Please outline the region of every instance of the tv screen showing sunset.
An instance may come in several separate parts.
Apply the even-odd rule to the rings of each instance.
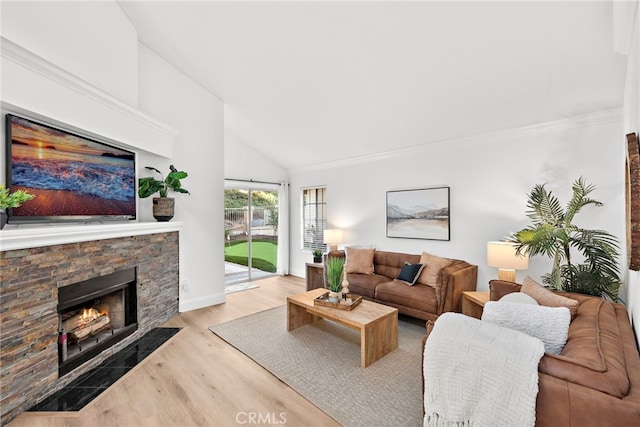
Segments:
[[[22,189],[35,195],[34,199],[13,210],[12,216],[38,217],[59,216],[135,216],[135,158],[133,153],[77,135],[12,115],[7,115],[11,143],[10,152],[11,162],[10,169],[11,191]]]

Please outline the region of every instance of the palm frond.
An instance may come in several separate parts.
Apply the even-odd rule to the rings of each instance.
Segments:
[[[619,244],[616,237],[602,230],[585,230],[573,224],[574,217],[586,205],[602,206],[602,203],[587,196],[595,190],[595,186],[587,184],[581,176],[572,184],[573,195],[566,207],[566,212],[563,211],[558,200],[551,192],[546,190],[544,184],[534,186],[529,196],[526,213],[534,224],[513,234],[510,239],[517,243],[516,248],[519,253],[526,252],[531,256],[544,255],[554,259],[552,272],[543,276],[543,282],[552,288],[603,296],[616,299],[620,283],[617,259],[619,255]],[[583,264],[574,265],[571,260],[572,248],[578,250],[584,258]]]
[[[547,224],[541,224],[537,226],[524,229],[514,234],[514,238],[519,242],[515,249],[522,251],[526,251],[530,256],[541,255],[552,257],[557,250],[557,240],[554,234],[555,228]]]
[[[585,206],[591,204],[598,206],[602,206],[602,203],[596,200],[587,197],[591,192],[595,190],[595,185],[587,185],[582,176],[574,182],[572,187],[573,193],[571,200],[568,202],[566,210],[565,221],[568,224],[572,223],[574,216]]]
[[[545,189],[545,184],[538,184],[540,185],[535,185],[530,194],[527,204],[528,211],[526,212],[527,216],[533,220],[534,224],[547,223],[558,223],[562,221],[564,216],[561,206],[557,198],[550,192]]]
[[[610,299],[613,301],[617,300],[620,282],[617,276],[612,277],[604,274],[600,271],[592,269],[588,264],[580,264],[569,267],[563,265],[562,274],[564,279],[565,286],[563,290],[571,292],[597,296]]]
[[[613,277],[617,277],[620,273],[618,264],[616,259],[619,255],[618,250],[618,244],[616,238],[610,234],[602,230],[582,230],[574,236],[573,244],[583,255],[587,264],[593,269],[597,268],[607,275]]]

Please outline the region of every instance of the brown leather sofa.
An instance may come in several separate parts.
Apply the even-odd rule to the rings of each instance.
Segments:
[[[601,298],[586,295],[560,292],[559,294],[579,301],[578,312],[569,327],[567,343],[560,355],[545,353],[539,364],[539,390],[536,403],[536,426],[543,427],[569,426],[573,427],[596,426],[640,426],[640,355],[625,305],[608,302]],[[490,299],[494,301],[509,293],[520,291],[520,285],[493,279],[490,283]],[[434,323],[428,322],[424,343]]]
[[[348,273],[347,278],[350,292],[360,295],[366,299],[398,308],[399,313],[425,320],[431,320],[435,319],[444,312],[453,311],[461,311],[461,297],[463,291],[475,291],[477,282],[477,266],[469,264],[465,261],[452,259],[450,264],[441,269],[436,287],[418,283],[410,286],[396,280],[405,262],[415,264],[420,262],[420,255],[381,251],[375,250],[374,255],[374,274]],[[327,257],[345,257],[345,252],[341,250],[329,252]]]

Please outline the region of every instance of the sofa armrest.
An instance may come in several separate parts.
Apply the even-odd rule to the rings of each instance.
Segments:
[[[324,254],[323,255],[323,261],[326,262],[328,258],[346,258],[346,254],[344,250],[338,250],[334,251],[331,251]]]
[[[516,292],[520,292],[521,286],[519,284],[512,282],[495,279],[489,282],[490,298],[491,301],[498,301],[504,296],[511,293]]]
[[[438,296],[438,315],[450,311],[461,312],[461,308],[462,292],[467,291],[475,291],[477,286],[477,276],[478,266],[470,264],[464,261],[455,260],[450,266],[443,268],[442,275],[442,285]]]

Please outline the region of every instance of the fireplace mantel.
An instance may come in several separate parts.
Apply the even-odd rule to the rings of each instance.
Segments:
[[[0,263],[2,270],[0,277],[0,300],[2,304],[1,328],[3,333],[3,343],[0,349],[2,364],[2,385],[9,391],[0,395],[0,425],[5,425],[19,413],[31,407],[43,398],[59,390],[151,330],[177,315],[179,310],[180,256],[179,246],[181,222],[134,222],[130,223],[31,225],[18,229],[13,224],[0,231]],[[131,270],[136,270],[136,291],[137,329],[122,340],[104,349],[90,360],[61,376],[57,344],[60,327],[58,310],[60,289],[95,278],[103,278],[113,273]]]
[[[132,222],[130,223],[66,225],[52,225],[46,226],[24,225],[18,228],[0,230],[0,251],[6,251],[55,245],[131,236],[179,231],[184,223],[180,222]]]

